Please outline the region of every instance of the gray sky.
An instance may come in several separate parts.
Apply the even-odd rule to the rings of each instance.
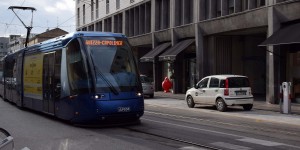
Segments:
[[[48,28],[51,29],[58,27],[68,32],[75,32],[75,0],[0,0],[0,37],[6,37],[12,34],[22,35],[26,35],[27,30],[25,28],[19,20],[12,11],[7,7],[13,6],[35,7],[37,11],[33,11],[33,28],[31,33],[36,33],[38,34],[46,31]],[[15,10],[15,11],[26,25],[26,26],[30,25],[31,15],[31,10]]]

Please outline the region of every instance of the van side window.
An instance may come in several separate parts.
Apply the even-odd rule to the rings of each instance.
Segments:
[[[218,87],[222,88],[225,88],[225,80],[221,80],[220,82],[220,86]]]
[[[211,78],[209,85],[209,88],[218,88],[219,86],[219,79],[215,78]]]

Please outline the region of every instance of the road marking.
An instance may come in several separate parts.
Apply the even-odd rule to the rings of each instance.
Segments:
[[[241,115],[236,113],[226,112],[219,113],[219,112],[215,110],[197,109],[192,109],[185,107],[181,107],[183,106],[178,107],[178,105],[174,104],[172,106],[168,105],[165,103],[151,104],[155,102],[151,101],[151,103],[150,103],[146,101],[145,104],[151,107],[155,106],[158,107],[173,108],[183,110],[188,110],[196,112],[203,112],[215,114],[227,116],[233,116],[243,118],[247,118],[256,121],[257,118],[260,118],[260,122],[280,123],[285,124],[300,126],[299,125],[300,120],[297,115],[292,115],[288,116],[292,119],[294,119],[296,120],[292,122],[288,121],[284,121],[277,116],[276,118],[267,118],[271,115],[266,114],[264,115],[259,115],[254,113],[254,111],[249,111],[241,113],[246,115]],[[265,110],[262,110],[264,111],[259,110],[262,112],[269,112]],[[296,116],[298,117],[293,117]],[[176,101],[175,99],[174,101]]]
[[[207,150],[209,149],[195,147],[191,146],[186,146],[188,147],[183,147],[179,149],[181,150]]]
[[[250,150],[251,148],[238,145],[228,143],[220,142],[214,142],[216,143],[211,143],[212,145],[217,146],[223,148],[225,148],[233,150]]]
[[[59,150],[68,150],[69,148],[69,139],[65,139],[65,140],[61,142],[59,146]]]
[[[158,115],[167,116],[177,118],[188,119],[200,121],[204,121],[209,122],[216,123],[224,125],[234,126],[248,128],[262,131],[269,132],[276,132],[292,135],[297,135],[297,133],[290,132],[284,131],[280,131],[276,130],[276,131],[271,129],[259,128],[251,126],[240,125],[236,124],[226,123],[227,122],[214,121],[206,119],[202,119],[190,117],[175,115],[162,113],[147,111],[143,111],[146,113],[148,113]]]
[[[247,142],[249,143],[261,145],[266,146],[279,146],[284,145],[286,144],[274,142],[270,141],[262,140],[251,138],[244,138],[242,139],[236,139],[239,141]]]
[[[163,124],[175,126],[180,127],[196,130],[201,131],[213,133],[225,135],[235,137],[241,138],[243,139],[238,139],[239,141],[243,141],[241,140],[245,139],[245,142],[253,143],[254,142],[260,143],[266,140],[261,140],[257,139],[251,140],[254,139],[249,137],[243,136],[242,136],[234,134],[228,133],[217,131],[210,130],[204,129],[193,127],[182,125],[170,123],[166,122],[158,121],[150,119],[141,118],[142,120],[146,120],[152,122]],[[300,147],[292,145],[284,144],[281,143],[279,144],[295,148],[300,149]],[[270,140],[269,142],[271,142]],[[274,143],[276,143],[275,141]]]
[[[199,128],[193,127],[182,125],[176,124],[165,122],[148,119],[142,118],[140,119],[145,120],[152,122],[163,124],[175,126],[186,128],[196,130],[208,132],[214,133],[221,134],[225,135],[230,136],[241,138],[248,138],[248,137],[236,135],[234,134],[227,133],[216,131],[208,130]]]

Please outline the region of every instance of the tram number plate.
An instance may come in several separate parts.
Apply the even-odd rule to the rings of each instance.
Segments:
[[[130,107],[118,107],[118,112],[130,112]]]

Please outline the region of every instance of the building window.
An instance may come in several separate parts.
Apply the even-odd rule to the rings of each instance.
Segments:
[[[130,0],[130,3],[134,3],[134,0]]]
[[[85,3],[83,6],[83,24],[85,24]]]
[[[99,18],[99,0],[96,0],[96,18]]]
[[[221,6],[222,4],[220,0],[218,0],[217,3],[217,17],[220,17],[222,15]]]
[[[116,0],[116,9],[119,9],[120,7],[120,0]]]
[[[228,11],[229,9],[229,14],[230,14],[234,13],[234,0],[229,0],[228,7],[229,5]]]
[[[91,21],[95,20],[94,19],[94,2],[95,1],[91,0]]]
[[[248,0],[242,0],[242,11],[248,10]]]
[[[109,14],[109,0],[106,0],[106,14]]]
[[[265,0],[257,0],[257,7],[260,7],[265,6]]]
[[[77,24],[79,28],[80,25],[80,8],[77,8]]]

